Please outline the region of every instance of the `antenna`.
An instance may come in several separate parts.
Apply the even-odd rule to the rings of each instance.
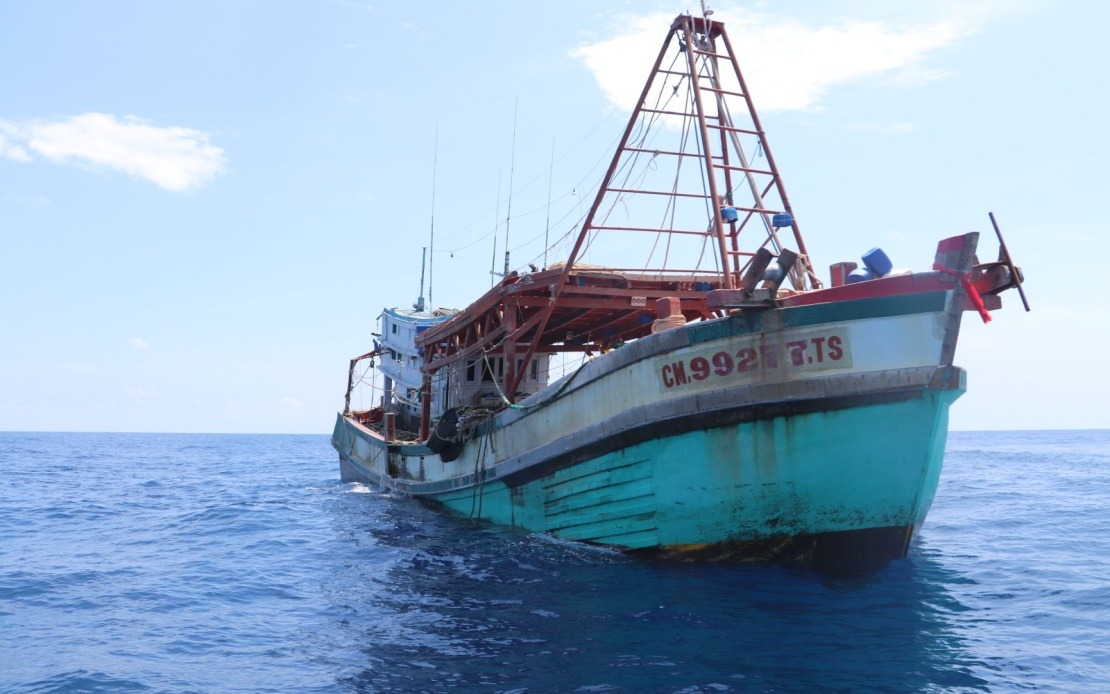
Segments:
[[[421,277],[420,282],[420,294],[417,301],[414,305],[414,307],[418,313],[424,311],[425,303],[423,294],[425,275],[425,263],[428,247],[424,246],[422,250]]]
[[[493,242],[493,248],[491,260],[491,268],[490,272],[491,280],[491,289],[500,273],[496,273],[496,263],[497,249],[496,251],[497,239],[494,235]]]
[[[436,180],[436,175],[438,156],[438,123],[435,132],[435,138],[433,162],[432,194],[431,205],[431,223],[428,264],[428,304],[434,308],[432,285],[434,262],[434,223]]]
[[[555,135],[552,139],[551,160],[549,171],[549,184],[547,204],[547,216],[545,230],[544,252],[543,261],[543,269],[547,270],[547,260],[549,240],[550,220],[550,209],[552,189],[552,185],[555,145]]]
[[[495,210],[493,236],[493,254],[491,260],[491,268],[490,272],[491,280],[491,288],[492,288],[498,275],[496,271],[496,245],[497,241],[496,234],[496,229],[498,220],[497,216],[499,211],[501,186],[501,172],[499,169],[497,200]]]
[[[513,174],[515,167],[515,144],[517,128],[517,110],[519,98],[514,103],[514,124],[512,142],[509,192],[506,221],[505,246],[505,255],[503,276],[508,276],[510,264],[509,235],[509,231],[511,215],[511,207],[513,178]]]

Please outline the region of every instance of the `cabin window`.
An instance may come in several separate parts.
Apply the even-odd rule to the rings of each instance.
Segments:
[[[397,324],[392,324],[391,326],[391,330],[392,334],[397,334],[398,332],[398,328]]]
[[[538,360],[533,359],[530,365],[531,379],[534,381],[538,381]]]
[[[466,382],[474,382],[475,378],[475,361],[468,361],[466,371]]]

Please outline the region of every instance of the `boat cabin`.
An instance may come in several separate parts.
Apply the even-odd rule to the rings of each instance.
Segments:
[[[498,409],[508,400],[515,402],[539,391],[548,383],[550,354],[539,354],[532,360],[512,397],[506,398],[502,390],[506,369],[506,358],[503,350],[493,349],[434,371],[425,385],[424,348],[417,345],[418,338],[427,330],[453,317],[458,312],[450,309],[417,310],[386,308],[381,315],[381,333],[375,349],[380,358],[376,367],[383,377],[381,406],[384,412],[393,412],[399,429],[418,432],[423,414],[425,393],[431,393],[428,414],[431,420],[438,419],[447,409],[461,407],[479,407]],[[518,370],[523,367],[523,359],[518,357],[515,364]]]

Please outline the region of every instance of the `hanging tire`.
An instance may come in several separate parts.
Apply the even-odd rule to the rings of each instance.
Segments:
[[[451,462],[455,460],[460,456],[465,444],[463,441],[451,441],[443,448],[439,454],[443,462]]]
[[[437,422],[428,439],[425,445],[434,453],[440,453],[450,444],[457,434],[457,426],[459,414],[457,407],[446,410]]]

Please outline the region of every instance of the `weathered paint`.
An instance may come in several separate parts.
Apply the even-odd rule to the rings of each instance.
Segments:
[[[929,389],[914,398],[891,403],[759,420],[650,440],[599,456],[512,488],[497,478],[471,487],[426,496],[460,514],[571,539],[637,549],[694,547],[701,551],[740,552],[744,543],[765,542],[757,550],[766,553],[768,540],[887,527],[906,529],[907,536],[925,519],[940,476],[949,405],[964,389],[962,378],[957,388],[941,390]],[[382,483],[345,455],[348,478]],[[780,544],[778,551],[797,551],[797,543]]]
[[[547,402],[541,391],[524,411],[503,411],[466,446],[458,459],[447,463],[420,444],[386,444],[379,435],[349,418],[338,417],[333,442],[341,456],[344,479],[368,481],[437,502],[459,514],[567,538],[636,550],[716,555],[809,556],[876,541],[875,552],[900,555],[929,508],[939,479],[949,406],[964,389],[964,373],[942,361],[953,311],[951,293],[931,292],[744,314],[647,337],[588,364],[557,397]]]
[[[480,489],[431,497],[462,515],[475,517],[480,505],[482,518],[566,538],[636,549],[753,541],[771,537],[841,532],[880,527],[917,527],[924,518],[939,480],[949,405],[963,389],[924,392],[920,398],[901,402],[751,422],[648,441],[570,467],[511,491],[499,482]],[[522,513],[514,498],[543,499],[543,513]]]

